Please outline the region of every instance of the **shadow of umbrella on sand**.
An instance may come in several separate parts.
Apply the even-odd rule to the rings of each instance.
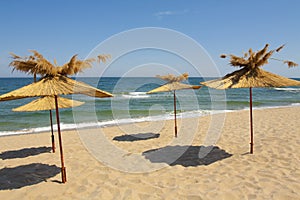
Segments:
[[[87,95],[89,96],[101,98],[106,97],[112,97],[113,95],[107,92],[98,89],[81,82],[80,82],[59,74],[56,75],[47,75],[37,82],[33,83],[0,96],[0,101],[12,100],[31,97],[37,97],[50,96],[54,97],[54,100],[56,112],[57,125],[59,140],[60,152],[61,162],[62,182],[65,183],[66,181],[66,173],[64,165],[63,153],[62,142],[60,127],[59,113],[58,108],[59,108],[58,103],[58,95],[81,94]]]
[[[198,89],[202,87],[199,85],[190,85],[182,83],[179,83],[182,81],[187,79],[188,78],[188,74],[186,73],[183,74],[177,77],[171,74],[164,76],[157,75],[157,77],[162,79],[168,81],[167,83],[159,87],[147,92],[147,94],[157,93],[162,92],[173,92],[174,104],[174,114],[175,132],[175,137],[177,137],[177,129],[176,110],[176,96],[175,92],[176,90],[191,89]]]
[[[230,64],[235,67],[239,67],[242,68],[229,74],[219,79],[202,82],[200,83],[212,88],[218,89],[241,88],[249,88],[250,106],[250,153],[253,154],[253,134],[252,99],[252,88],[271,87],[297,86],[299,86],[300,82],[295,80],[290,79],[265,71],[259,68],[266,64],[267,64],[269,59],[275,59],[270,57],[275,53],[279,51],[285,46],[283,45],[278,48],[274,50],[268,51],[268,44],[266,44],[265,47],[257,52],[253,52],[251,48],[243,57],[239,57],[234,55],[230,55]],[[282,61],[290,67],[298,66],[297,64],[291,61]],[[221,58],[226,58],[226,55],[221,55]]]
[[[13,111],[18,112],[29,112],[40,111],[49,110],[50,116],[51,135],[52,147],[52,151],[54,154],[55,150],[55,144],[53,130],[52,114],[52,110],[56,109],[55,104],[55,97],[53,96],[46,96],[39,98],[29,103],[19,107],[12,109]],[[80,106],[81,105],[85,103],[83,102],[77,101],[68,99],[66,98],[59,97],[57,98],[58,104],[58,108],[67,108]]]
[[[40,163],[30,163],[32,164],[28,164],[14,167],[5,167],[1,169],[0,170],[0,190],[10,190],[15,191],[15,189],[19,189],[27,186],[34,185],[39,183],[44,182],[48,179],[55,176],[60,173],[60,168],[55,165],[51,165]]]

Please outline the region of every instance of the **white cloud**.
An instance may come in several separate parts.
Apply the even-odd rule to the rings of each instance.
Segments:
[[[159,19],[161,19],[165,16],[182,15],[188,13],[188,11],[186,8],[185,10],[179,11],[162,11],[155,13],[154,12],[154,16],[155,16]]]

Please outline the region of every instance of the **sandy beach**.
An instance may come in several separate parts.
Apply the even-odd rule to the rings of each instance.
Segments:
[[[259,110],[254,110],[254,154],[249,154],[249,110],[226,113],[224,122],[218,118],[223,119],[224,115],[207,116],[199,118],[179,120],[179,138],[174,138],[173,121],[159,122],[147,122],[95,129],[89,129],[77,131],[63,131],[63,141],[67,181],[66,185],[61,183],[59,148],[55,153],[51,153],[50,132],[45,133],[0,137],[0,199],[229,199],[300,199],[300,146],[299,129],[300,106]],[[214,129],[216,119],[222,126],[222,130]],[[208,135],[209,130],[215,134]]]

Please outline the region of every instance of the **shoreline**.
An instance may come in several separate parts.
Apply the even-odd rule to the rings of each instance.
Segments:
[[[152,116],[148,119],[146,119],[150,117],[144,117],[125,119],[119,119],[118,122],[115,120],[104,121],[100,122],[84,123],[78,123],[79,127],[63,128],[61,123],[61,131],[72,131],[85,129],[89,129],[102,128],[116,126],[124,125],[128,125],[136,123],[151,122],[162,121],[166,121],[173,120],[173,115],[164,115]],[[201,111],[188,111],[176,114],[178,119],[189,118],[196,118],[208,116],[223,113],[221,114],[232,112],[249,111],[249,108],[243,108],[245,109],[233,110],[215,110],[210,112],[209,110],[201,110],[202,114],[198,113]],[[50,126],[45,127],[41,127],[31,128],[32,129],[48,129],[50,130],[34,131],[26,130],[4,131],[0,132],[0,137],[19,135],[38,134],[47,132],[51,132]],[[263,110],[274,109],[285,108],[300,107],[300,103],[295,103],[292,105],[279,106],[257,107],[253,107],[253,110]],[[57,132],[57,125],[53,123],[54,132]],[[63,124],[67,126],[71,125],[77,126],[77,124]],[[183,116],[186,114],[190,114],[191,115]],[[85,125],[85,126],[81,127],[79,125]],[[133,120],[132,123],[128,121]],[[103,125],[96,125],[96,124],[102,124]],[[95,125],[87,125],[88,124],[93,124]],[[121,124],[120,121],[124,121]]]

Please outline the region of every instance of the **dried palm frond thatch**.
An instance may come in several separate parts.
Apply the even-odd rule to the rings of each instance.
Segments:
[[[294,67],[298,66],[298,64],[292,61],[287,60],[283,62],[285,63],[283,64],[287,64],[290,69],[290,67]]]
[[[281,76],[271,73],[260,68],[257,68],[253,70],[249,70],[246,68],[242,68],[226,75],[223,78],[202,82],[202,84],[212,88],[220,89],[237,88],[247,88],[251,87],[255,88],[268,87],[273,87],[294,86],[299,86],[300,82],[298,81]]]
[[[282,45],[276,49],[276,52],[278,52],[286,45],[284,44]]]
[[[93,58],[84,60],[79,60],[77,59],[77,55],[74,55],[70,60],[70,61],[62,66],[57,68],[57,73],[65,76],[69,75],[73,75],[83,71],[84,69],[89,68],[92,66],[92,62],[96,61]]]
[[[9,64],[12,68],[13,66],[13,71],[16,70],[24,72],[28,74],[33,74],[34,76],[35,82],[36,80],[36,75],[38,74],[42,76],[49,75],[54,75],[55,73],[55,71],[51,63],[47,60],[43,58],[43,56],[36,51],[32,51],[34,55],[27,57],[22,57],[18,56],[15,54],[11,53],[13,59],[15,59]]]
[[[34,83],[32,83],[23,87],[10,92],[5,94],[0,95],[0,101],[3,101],[19,99],[31,97],[50,96],[54,96],[74,94],[83,94],[88,96],[101,98],[106,97],[112,97],[113,95],[108,92],[100,90],[82,82],[77,81],[65,76],[59,75],[53,76],[55,77],[49,76],[43,77],[42,79]]]
[[[83,70],[92,66],[92,62],[96,61],[96,59],[94,58],[87,59],[85,60],[81,60],[77,58],[77,54],[73,56],[72,57],[69,62],[61,66],[57,66],[56,59],[53,64],[43,57],[44,56],[35,50],[30,51],[34,54],[28,57],[22,57],[15,54],[11,53],[13,60],[10,64],[11,67],[13,67],[13,71],[15,70],[22,71],[28,74],[33,74],[35,77],[37,74],[43,76],[41,77],[48,76],[63,75],[65,76],[70,75],[68,76],[73,75],[83,71]],[[103,62],[110,58],[110,55],[98,55],[97,58],[98,58],[98,62],[102,61]]]
[[[29,103],[13,109],[12,110],[16,112],[25,112],[23,111],[29,112],[38,111],[49,110],[53,110],[56,108],[55,103],[55,97],[53,96],[46,96],[39,98]],[[58,104],[59,108],[65,108],[76,107],[81,105],[85,103],[83,102],[82,102],[65,98],[61,97],[57,97]]]
[[[102,54],[104,55],[99,55],[97,56],[98,60],[98,62],[104,62],[104,63],[109,59],[111,58],[111,55],[107,54]]]
[[[280,46],[276,49],[268,51],[269,44],[266,44],[263,49],[260,50],[256,52],[253,52],[251,48],[249,49],[248,53],[246,53],[242,56],[237,56],[230,54],[230,62],[229,60],[230,65],[234,66],[235,67],[241,67],[241,68],[245,67],[251,69],[253,69],[268,64],[268,61],[275,52],[279,52],[280,50],[284,48],[285,44]],[[291,61],[287,61],[283,60],[283,64],[288,64],[289,67],[293,67],[298,65],[298,64]],[[228,56],[224,54],[223,53],[220,57],[222,58],[226,58]]]
[[[188,73],[183,73],[182,75],[176,76],[172,74],[164,75],[165,76],[157,75],[156,77],[164,80],[168,82],[180,82],[187,79],[188,77]]]

